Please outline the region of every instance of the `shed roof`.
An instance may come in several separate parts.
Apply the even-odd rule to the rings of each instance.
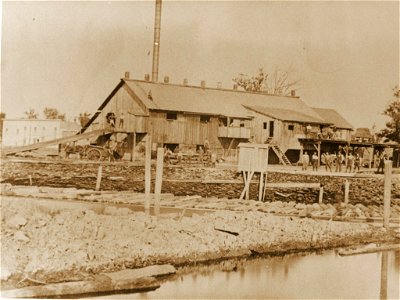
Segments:
[[[374,135],[372,135],[369,128],[357,128],[354,134],[353,133],[353,137],[358,138],[370,138]]]
[[[333,109],[317,108],[313,108],[318,114],[324,120],[328,123],[332,124],[338,128],[345,129],[353,129],[353,126],[343,117],[335,110]]]
[[[326,122],[314,113],[311,115],[305,114],[305,113],[290,109],[260,106],[248,106],[244,105],[254,111],[273,118],[284,121],[290,121],[303,123],[307,123],[330,124],[329,122]]]
[[[298,97],[269,95],[267,94],[241,91],[212,88],[204,88],[192,86],[185,86],[172,84],[158,83],[135,80],[123,80],[127,85],[144,103],[150,109],[197,113],[203,114],[220,115],[244,118],[251,118],[253,114],[247,109],[250,107],[262,108],[263,111],[270,110],[275,112],[275,116],[279,115],[281,120],[285,114],[289,114],[292,121],[325,123],[313,109],[308,106]],[[148,95],[151,94],[151,99]]]

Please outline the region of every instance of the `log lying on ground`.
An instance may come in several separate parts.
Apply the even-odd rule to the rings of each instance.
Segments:
[[[387,245],[372,247],[367,247],[355,249],[345,249],[338,251],[339,255],[344,256],[354,255],[361,254],[373,253],[383,251],[393,251],[391,250],[399,251],[400,249],[400,244],[396,244],[392,245]]]
[[[155,276],[162,276],[176,273],[176,269],[170,265],[157,265],[138,269],[128,269],[117,272],[107,273],[95,276],[93,280],[83,281],[69,282],[50,284],[39,286],[32,286],[19,289],[10,290],[2,292],[2,297],[11,298],[40,298],[69,297],[73,296],[76,297],[84,295],[112,293],[119,292],[133,292],[147,290],[154,290],[160,287],[160,286]]]

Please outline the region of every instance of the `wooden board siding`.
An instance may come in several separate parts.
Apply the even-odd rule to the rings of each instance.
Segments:
[[[178,113],[177,120],[166,120],[166,112],[151,112],[150,117],[152,138],[153,142],[162,144],[165,143],[169,143],[191,145],[203,145],[205,140],[208,139],[211,144],[216,145],[220,144],[217,136],[218,132],[218,118],[210,116],[210,122],[204,123],[200,122],[200,115]]]
[[[274,123],[274,130],[272,140],[274,142],[284,151],[291,149],[299,150],[301,146],[298,138],[306,138],[305,129],[305,124],[293,122],[286,122],[271,118],[255,112],[253,122],[252,133],[254,137],[255,142],[260,144],[265,143],[270,135],[270,131],[271,121],[275,122]],[[293,125],[293,130],[289,130],[289,125]],[[319,129],[319,125],[312,126]],[[264,129],[264,123],[266,123],[266,129]]]
[[[124,125],[123,130],[129,132],[136,132],[143,133],[148,131],[148,116],[146,116],[146,111],[142,108],[140,104],[133,100],[131,96],[124,88],[118,89],[118,91],[94,121],[91,126],[90,130],[94,130],[107,127],[107,123],[106,118],[107,113],[112,112],[117,116],[116,124],[116,128],[118,128],[119,122],[119,116],[124,112]]]

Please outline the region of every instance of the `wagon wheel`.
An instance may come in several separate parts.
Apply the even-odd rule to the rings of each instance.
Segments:
[[[96,149],[89,149],[87,153],[87,157],[89,160],[98,161],[100,160],[102,156],[100,150]]]

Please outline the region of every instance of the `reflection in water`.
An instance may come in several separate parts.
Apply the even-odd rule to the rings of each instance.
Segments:
[[[387,299],[387,279],[388,273],[388,254],[387,252],[383,252],[381,256],[381,276],[380,295],[380,299]]]
[[[194,268],[187,267],[180,270],[180,274],[164,282],[159,289],[146,293],[115,295],[101,298],[131,298],[138,299],[167,298],[171,299],[184,298],[229,298],[233,299],[248,298],[324,299],[330,298],[341,299],[399,299],[399,251],[376,253],[342,257],[333,251],[328,251],[321,254],[289,255],[282,257],[273,257],[250,259],[242,259],[210,265],[198,266]],[[226,268],[230,264],[236,267],[230,269]]]

